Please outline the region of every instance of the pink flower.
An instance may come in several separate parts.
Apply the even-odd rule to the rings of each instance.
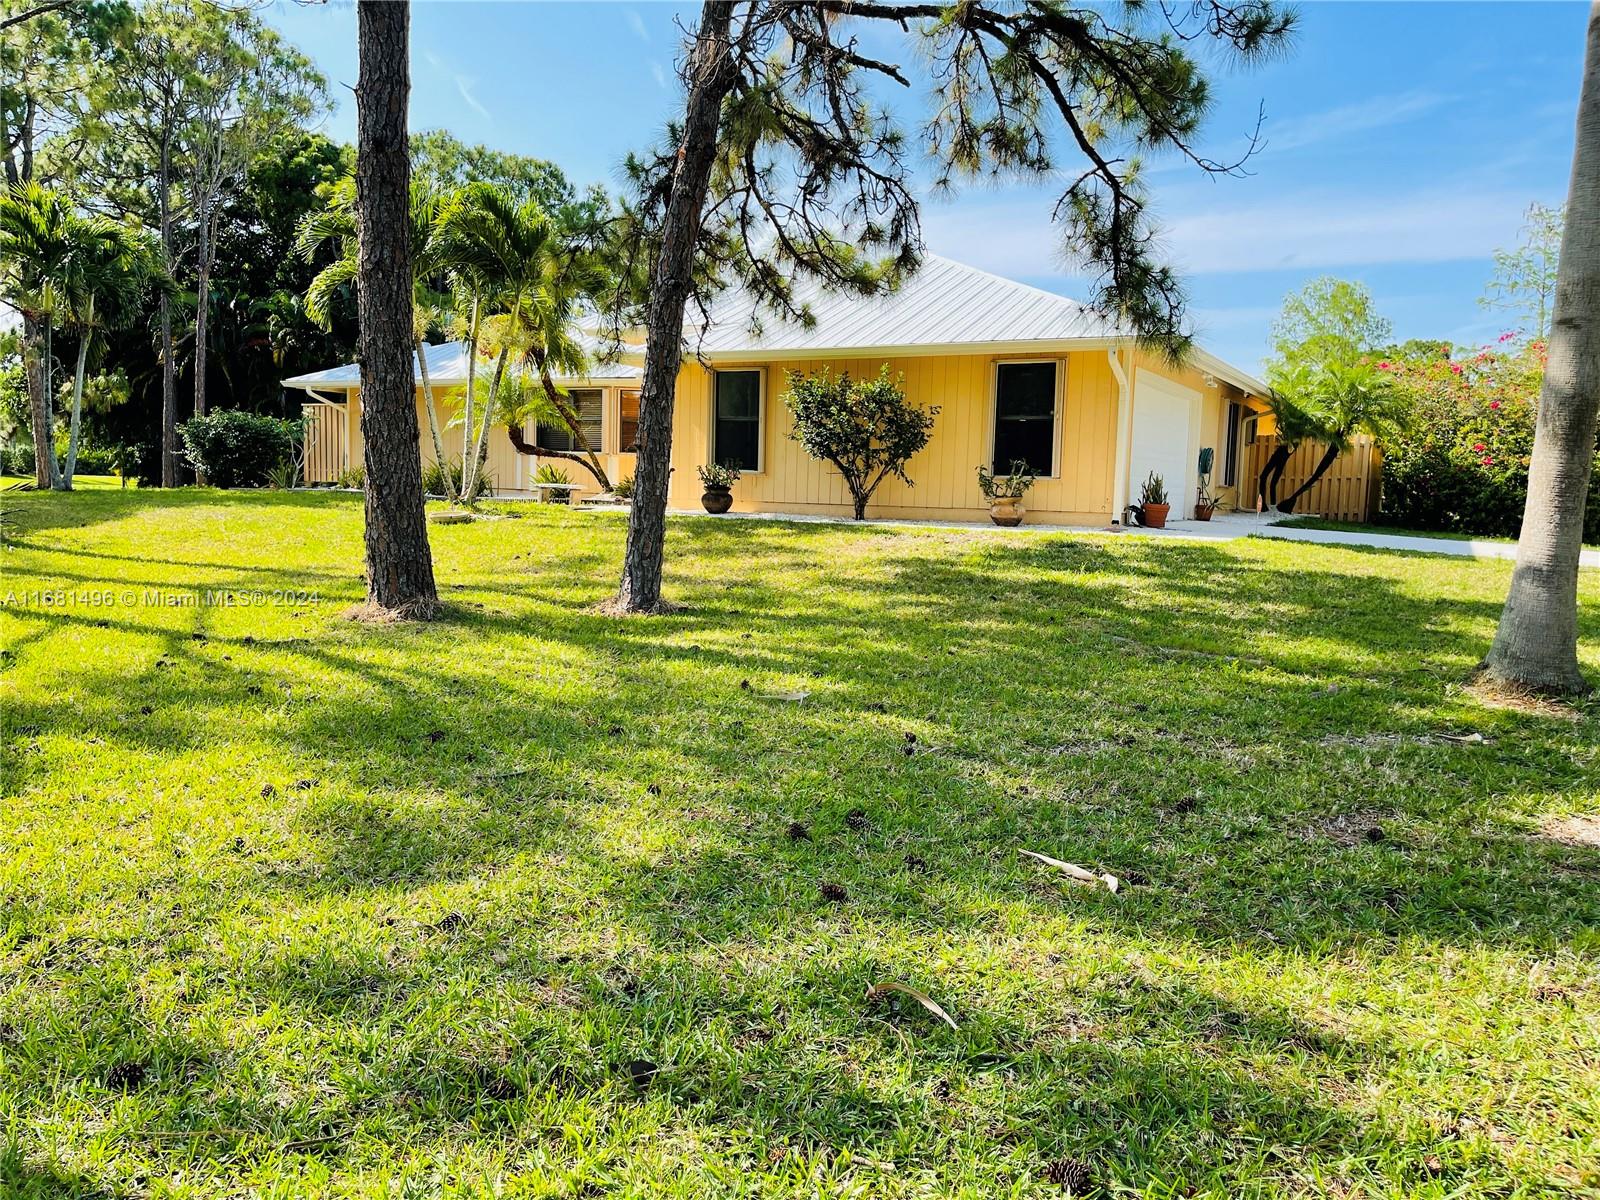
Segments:
[[[1517,334],[1513,331],[1509,331],[1502,334],[1497,340],[1502,343],[1513,339]]]
[[[1499,410],[1501,407],[1501,401],[1495,400],[1490,402],[1489,406],[1491,410]]]
[[[1474,445],[1473,447],[1473,451],[1481,454],[1486,451],[1486,446],[1481,442]]]
[[[1459,375],[1462,371],[1462,366],[1458,363],[1451,363],[1450,368],[1453,374]]]
[[[1485,456],[1482,460],[1482,464],[1486,466],[1493,465],[1495,459],[1491,456]]]
[[[1388,371],[1392,369],[1391,362],[1384,360],[1377,363],[1376,365],[1378,370]]]

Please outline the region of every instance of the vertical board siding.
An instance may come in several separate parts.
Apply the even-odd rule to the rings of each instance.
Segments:
[[[994,357],[989,355],[949,355],[896,358],[810,358],[767,364],[763,409],[763,471],[747,474],[734,486],[735,506],[740,510],[811,512],[848,515],[851,498],[838,472],[830,465],[810,458],[791,436],[793,424],[783,400],[787,372],[813,373],[825,368],[857,378],[873,376],[886,361],[892,373],[902,376],[907,399],[922,408],[937,408],[928,445],[906,465],[913,485],[891,477],[876,490],[868,516],[982,519],[988,510],[977,484],[976,469],[987,460],[992,444]],[[1063,372],[1057,428],[1059,475],[1038,481],[1025,499],[1031,520],[1098,522],[1110,517],[1117,391],[1104,351],[1052,355]],[[698,507],[700,491],[696,468],[710,459],[711,375],[696,363],[681,372],[675,411],[671,505],[682,508]]]
[[[318,403],[302,405],[302,413],[306,419],[305,464],[304,478],[306,483],[335,483],[348,462],[348,435],[346,406]]]
[[[1296,514],[1365,523],[1375,518],[1378,508],[1381,456],[1370,435],[1357,435],[1351,450],[1340,455],[1320,481],[1296,502]],[[1253,445],[1241,447],[1241,468],[1238,478],[1239,507],[1254,510],[1258,475],[1276,447],[1277,439],[1272,435],[1259,436]],[[1325,450],[1325,443],[1307,442],[1298,447],[1288,460],[1278,492],[1281,501],[1308,479]]]

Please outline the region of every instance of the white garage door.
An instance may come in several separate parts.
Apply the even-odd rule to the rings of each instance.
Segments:
[[[1172,508],[1172,520],[1187,517],[1195,483],[1195,465],[1190,456],[1191,423],[1200,394],[1172,381],[1141,371],[1136,382],[1133,411],[1129,502],[1138,503],[1145,479],[1153,472],[1163,477]]]

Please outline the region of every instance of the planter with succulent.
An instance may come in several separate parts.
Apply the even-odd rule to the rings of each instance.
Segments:
[[[1151,528],[1164,528],[1170,511],[1170,504],[1162,476],[1153,472],[1148,475],[1142,487],[1141,494],[1141,524]]]
[[[720,514],[728,512],[732,505],[731,486],[740,478],[741,472],[737,467],[730,464],[706,464],[696,468],[703,486],[702,503],[707,513]]]
[[[1210,491],[1211,474],[1214,461],[1214,450],[1210,447],[1201,448],[1198,460],[1198,486],[1193,518],[1200,521],[1209,521],[1215,510],[1215,500]]]
[[[980,490],[989,503],[991,520],[997,525],[1009,528],[1021,525],[1025,512],[1021,499],[1035,482],[1036,475],[1024,460],[1012,460],[1008,474],[998,475],[988,468],[981,465],[977,471]]]

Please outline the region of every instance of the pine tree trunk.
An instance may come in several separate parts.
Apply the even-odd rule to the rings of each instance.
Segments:
[[[365,445],[365,536],[369,608],[400,616],[427,618],[438,608],[425,515],[411,354],[413,286],[409,209],[410,167],[407,133],[409,86],[409,3],[405,0],[361,0],[358,6],[359,47],[357,188],[359,357],[362,386],[361,430]]]
[[[441,477],[448,480],[448,473],[443,470],[445,459],[434,394],[425,355],[426,343],[422,338],[414,338],[414,347],[423,388],[431,438],[435,450],[436,460],[441,469]],[[447,482],[445,488],[448,500],[449,487]]]
[[[197,274],[194,362],[194,417],[204,417],[207,411],[206,388],[209,287],[211,248],[211,221],[208,210],[203,207],[198,224]],[[196,471],[196,484],[204,487],[208,482],[203,472]]]
[[[1279,511],[1285,514],[1292,514],[1299,497],[1306,493],[1323,477],[1337,459],[1339,452],[1337,445],[1331,443],[1306,481],[1281,503],[1277,506]]]
[[[619,612],[648,613],[660,611],[674,402],[681,357],[684,311],[690,291],[711,171],[716,155],[722,102],[733,84],[735,67],[728,42],[733,5],[719,0],[709,0],[704,4],[688,71],[690,84],[682,135],[664,217],[661,246],[651,270],[647,321],[648,341],[641,392],[634,497],[630,512],[622,575],[614,608]]]
[[[159,300],[162,371],[161,480],[162,487],[175,487],[177,480],[177,441],[176,386],[170,295],[164,289]],[[172,253],[172,224],[170,182],[170,133],[164,133],[158,175],[160,235],[165,260],[169,270],[173,270]]]
[[[1490,680],[1542,692],[1579,693],[1589,690],[1577,660],[1577,582],[1585,508],[1600,409],[1600,4],[1591,8],[1566,218],[1561,246],[1546,370],[1541,391],[1527,496],[1515,569],[1494,642],[1481,669]]]

